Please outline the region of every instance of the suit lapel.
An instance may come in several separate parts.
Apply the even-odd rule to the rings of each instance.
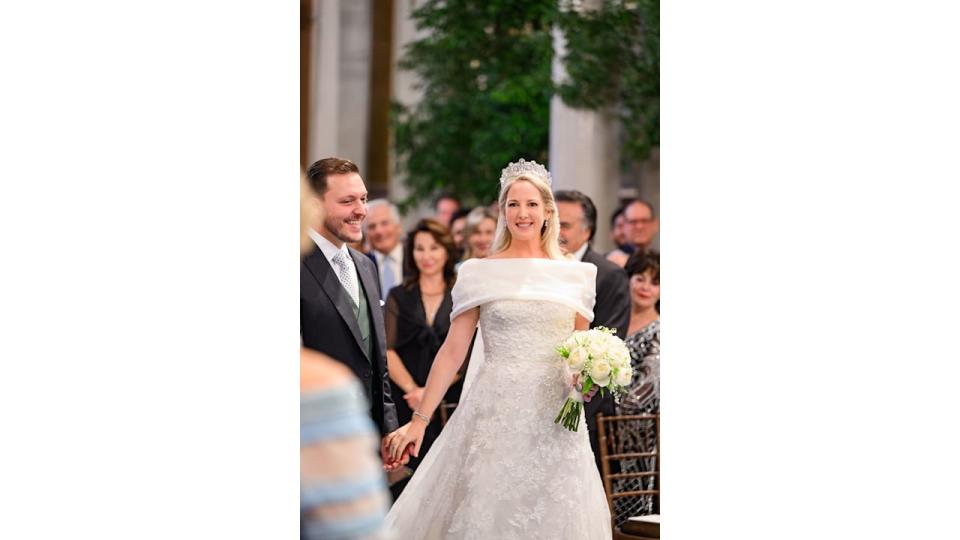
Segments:
[[[304,262],[316,278],[341,317],[347,324],[359,348],[366,354],[363,344],[359,325],[353,313],[353,303],[321,250],[317,249],[312,255],[307,258]]]
[[[602,255],[595,251],[590,247],[588,247],[583,256],[580,262],[587,262],[593,264],[598,267],[598,271],[601,264],[597,261],[605,259]]]

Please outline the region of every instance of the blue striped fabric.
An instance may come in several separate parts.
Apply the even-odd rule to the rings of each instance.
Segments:
[[[378,457],[378,433],[369,415],[369,409],[360,383],[354,379],[350,383],[331,388],[301,393],[301,449],[311,450],[302,455],[302,459],[321,459],[305,470],[313,470],[312,477],[301,476],[301,538],[313,540],[344,540],[364,538],[382,538],[389,497],[383,472]],[[326,445],[335,443],[341,456],[344,443],[352,451],[355,445],[356,451],[346,463],[331,463],[328,459],[332,454],[323,451]]]
[[[384,488],[383,471],[375,470],[369,474],[327,483],[322,485],[301,486],[301,509],[305,509],[319,505],[344,502],[372,495]]]
[[[383,529],[383,515],[370,515],[334,522],[310,522],[305,524],[301,537],[313,540],[350,540],[360,538],[371,538]]]
[[[310,445],[327,440],[331,440],[351,436],[368,434],[375,425],[365,413],[363,417],[355,415],[331,418],[324,421],[317,421],[311,424],[304,424],[301,418],[301,447]]]

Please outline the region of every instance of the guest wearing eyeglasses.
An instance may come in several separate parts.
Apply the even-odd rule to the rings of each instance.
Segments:
[[[653,206],[649,202],[639,199],[634,199],[625,205],[623,215],[623,229],[626,240],[633,247],[635,252],[643,252],[649,249],[655,236],[659,229],[659,221],[655,214]],[[630,254],[618,249],[608,254],[607,259],[621,267],[625,266]]]

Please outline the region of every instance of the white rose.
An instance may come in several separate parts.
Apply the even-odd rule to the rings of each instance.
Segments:
[[[611,365],[604,359],[599,359],[593,361],[589,374],[595,384],[601,387],[605,387],[610,383],[611,371]]]
[[[601,338],[595,338],[590,341],[588,348],[591,358],[595,361],[608,358],[609,352],[607,345],[606,340]]]
[[[617,386],[625,387],[629,386],[632,381],[632,369],[629,367],[625,367],[617,370],[616,378],[614,378],[614,382]]]
[[[629,352],[626,347],[621,347],[616,350],[612,351],[612,356],[616,365],[619,368],[630,367],[631,363],[631,360]]]
[[[576,346],[570,349],[569,356],[565,359],[567,367],[572,373],[578,373],[582,370],[587,358],[585,348],[578,346]]]
[[[608,349],[615,350],[621,347],[625,347],[624,341],[614,334],[606,334],[605,338],[608,344]]]
[[[622,370],[625,366],[621,358],[616,355],[611,355],[608,361],[614,371],[618,370]]]
[[[622,365],[624,364],[629,365],[630,361],[630,354],[628,349],[622,341],[618,340],[608,348],[611,356],[611,357],[615,358],[618,363]]]

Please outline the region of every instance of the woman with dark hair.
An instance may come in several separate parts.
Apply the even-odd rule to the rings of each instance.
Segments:
[[[448,228],[434,219],[422,219],[408,234],[404,257],[404,273],[407,277],[401,286],[393,288],[389,294],[385,310],[388,369],[399,421],[405,423],[412,419],[412,414],[419,406],[433,361],[449,330],[452,305],[451,290],[455,281],[455,248]],[[409,466],[415,469],[440,431],[439,420],[435,418],[427,427],[420,456],[411,460]],[[455,383],[446,394],[445,401],[457,402],[459,396],[460,383]]]
[[[626,261],[625,270],[629,277],[631,304],[631,315],[625,342],[630,352],[633,378],[618,407],[618,414],[659,414],[660,344],[660,320],[657,306],[660,296],[659,271],[660,264],[658,252],[636,252]],[[629,517],[660,512],[658,502],[650,494],[619,498],[615,502],[615,520],[618,527]],[[620,435],[621,439],[634,438],[644,452],[655,450],[658,441],[649,421],[639,420],[619,425],[625,430]],[[620,461],[620,470],[624,473],[648,472],[656,470],[655,458],[634,458]],[[653,489],[657,487],[654,477],[620,479],[617,491],[636,491]]]
[[[655,414],[659,412],[659,367],[660,317],[656,307],[660,298],[659,269],[659,254],[655,252],[637,252],[630,256],[625,266],[629,280],[631,300],[631,315],[625,342],[630,350],[634,377],[628,393],[621,401],[620,409],[627,414]]]

